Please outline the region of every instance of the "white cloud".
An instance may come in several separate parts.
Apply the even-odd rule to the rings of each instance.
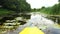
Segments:
[[[52,6],[57,3],[58,3],[58,0],[27,0],[28,4],[29,2],[31,6],[31,8],[41,8],[42,6],[49,7],[47,6]]]

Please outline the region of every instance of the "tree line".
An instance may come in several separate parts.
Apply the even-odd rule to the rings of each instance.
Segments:
[[[55,15],[60,15],[60,0],[58,1],[59,3],[54,5],[50,7],[47,7],[43,6],[42,8],[38,9],[35,8],[31,10],[34,12],[35,11],[41,12],[46,14]]]

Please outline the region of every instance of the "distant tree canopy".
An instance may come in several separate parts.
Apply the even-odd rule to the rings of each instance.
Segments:
[[[44,7],[44,5],[41,9],[40,7],[40,10],[36,9],[37,11],[48,14],[53,15],[60,15],[60,3],[56,4],[54,6],[48,7]]]
[[[44,9],[46,7],[44,6],[40,9]]]
[[[60,0],[57,1],[60,2]]]
[[[26,12],[31,10],[30,6],[31,5],[27,3],[26,0],[0,0],[0,5],[4,8],[6,9],[15,11],[19,13],[20,12]]]

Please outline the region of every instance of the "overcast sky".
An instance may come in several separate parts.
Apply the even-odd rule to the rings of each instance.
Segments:
[[[53,6],[53,5],[58,3],[58,0],[26,0],[31,6],[31,8],[41,8],[43,6],[47,7],[52,6]]]

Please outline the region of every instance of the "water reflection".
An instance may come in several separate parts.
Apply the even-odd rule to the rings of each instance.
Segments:
[[[33,25],[32,24],[38,27],[38,28],[45,29],[47,25],[47,27],[54,25],[53,24],[55,23],[51,20],[46,18],[40,14],[36,13],[35,13],[31,15],[31,19],[27,22],[32,23],[29,25]]]
[[[47,29],[43,30],[45,33],[46,34],[60,34],[60,29],[57,29],[53,27],[48,27]]]

